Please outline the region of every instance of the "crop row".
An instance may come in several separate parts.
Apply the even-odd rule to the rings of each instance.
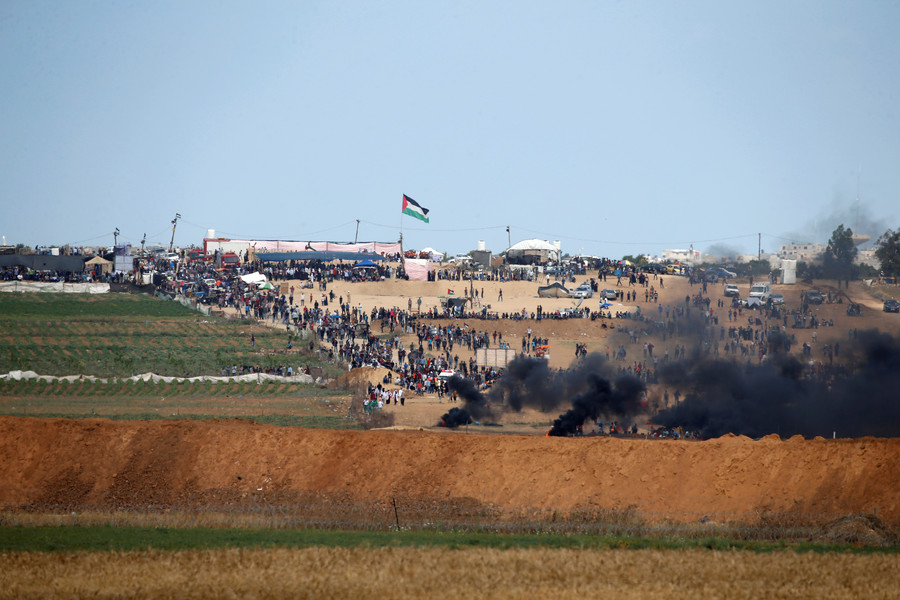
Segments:
[[[176,397],[181,396],[223,396],[228,395],[245,396],[281,396],[295,394],[304,384],[294,382],[264,381],[260,383],[234,380],[217,382],[185,381],[176,382],[124,381],[93,382],[89,380],[32,380],[0,380],[0,396],[13,397],[79,397],[84,396],[99,397],[152,396]]]
[[[197,313],[180,304],[144,295],[120,294],[104,294],[100,295],[80,294],[4,294],[0,303],[0,319],[11,318],[18,320],[43,319],[51,318],[78,319],[94,317],[107,319],[112,317],[140,315],[151,318],[168,317],[196,317]]]
[[[266,347],[259,342],[254,352],[248,344],[235,341],[226,345],[198,343],[194,341],[182,340],[165,345],[130,344],[85,346],[41,345],[20,345],[0,344],[0,373],[15,370],[30,370],[45,375],[61,375],[84,374],[106,377],[126,377],[136,374],[150,372],[168,376],[188,377],[200,375],[218,375],[223,368],[233,365],[258,367],[264,370],[290,365],[296,369],[312,362],[310,357],[296,353],[264,353],[259,351]]]

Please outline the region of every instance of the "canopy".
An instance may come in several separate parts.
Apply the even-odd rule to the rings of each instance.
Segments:
[[[239,276],[244,283],[251,284],[266,282],[267,280],[266,276],[261,273],[258,272]]]
[[[367,259],[354,264],[354,268],[373,268],[377,267],[377,264],[371,260]]]

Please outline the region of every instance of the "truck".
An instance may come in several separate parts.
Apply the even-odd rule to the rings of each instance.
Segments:
[[[749,298],[758,298],[761,303],[765,304],[768,300],[771,293],[771,285],[767,282],[763,282],[759,283],[756,283],[751,286],[749,294]]]

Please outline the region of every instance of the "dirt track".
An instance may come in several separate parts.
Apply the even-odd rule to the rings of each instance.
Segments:
[[[392,431],[353,432],[274,427],[239,421],[174,421],[134,422],[19,418],[3,417],[0,423],[0,506],[175,507],[289,503],[309,493],[334,494],[358,500],[383,500],[392,496],[449,502],[461,501],[513,511],[532,508],[570,509],[575,507],[624,508],[633,505],[644,514],[690,520],[704,515],[737,516],[760,510],[823,514],[842,514],[875,510],[887,522],[900,522],[900,463],[900,439],[811,440],[728,437],[702,442],[468,434],[462,432]]]

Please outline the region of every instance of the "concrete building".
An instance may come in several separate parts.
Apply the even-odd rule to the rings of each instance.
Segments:
[[[820,261],[827,246],[820,244],[810,243],[793,243],[783,245],[777,255],[781,260],[795,260],[809,263]]]

